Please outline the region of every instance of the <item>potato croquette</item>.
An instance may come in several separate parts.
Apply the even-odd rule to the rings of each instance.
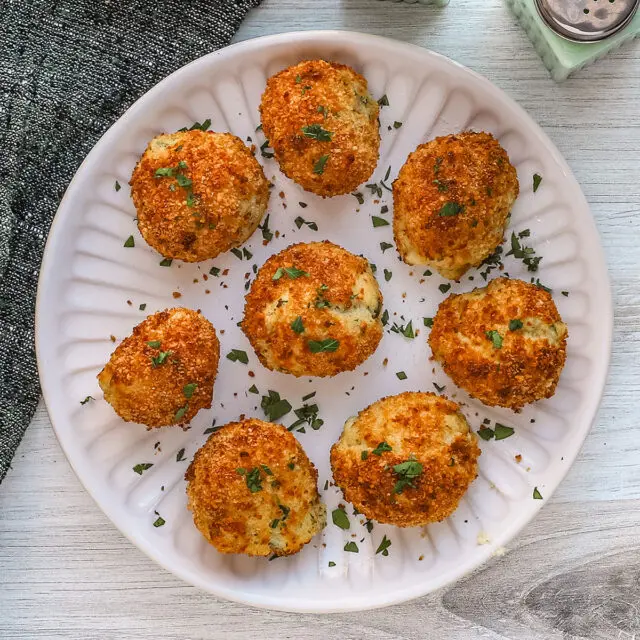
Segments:
[[[471,267],[478,266],[493,253],[502,240],[510,210],[519,193],[517,174],[506,152],[490,133],[465,132],[460,134],[440,137],[420,146],[410,155],[393,184],[394,214],[394,234],[397,247],[402,259],[409,265],[430,265],[446,278],[457,280]]]
[[[296,553],[326,525],[326,513],[317,489],[317,472],[297,440],[285,427],[255,419],[249,419],[241,422],[230,423],[211,435],[207,441],[197,452],[185,475],[187,482],[188,508],[192,511],[195,525],[209,543],[222,553],[248,554],[252,556],[287,555]]]
[[[367,259],[352,254],[336,245],[326,241],[313,243],[292,245],[269,259],[260,269],[247,295],[242,328],[262,363],[266,368],[299,376],[332,376],[340,372],[352,370],[373,354],[381,339],[383,328],[379,318],[382,305],[382,296]]]
[[[566,358],[567,326],[563,323],[551,295],[540,287],[515,279],[497,278],[486,287],[461,295],[451,295],[441,303],[434,319],[429,341],[434,357],[454,382],[486,405],[506,407],[518,412],[525,404],[553,396]]]
[[[374,171],[378,161],[380,140],[377,102],[368,94],[367,81],[350,67],[322,60],[309,60],[288,68],[269,78],[260,106],[263,131],[284,174],[307,190],[321,196],[332,196],[349,193],[368,180]]]
[[[195,311],[184,308],[173,308],[150,316],[134,328],[132,335],[124,339],[111,356],[109,361],[97,377],[105,399],[123,420],[143,424],[150,428],[172,425],[186,425],[200,409],[210,407],[219,358],[219,342],[214,328],[208,320]]]
[[[262,219],[269,200],[269,185],[260,165],[240,139],[230,133],[216,133],[209,131],[191,130],[157,136],[149,144],[133,172],[130,184],[133,201],[137,211],[138,227],[146,242],[166,258],[195,262],[212,258],[241,244],[250,237]]]
[[[331,448],[331,464],[335,481],[342,490],[346,500],[369,519],[402,527],[419,526],[443,520],[454,512],[460,500],[477,474],[477,459],[480,454],[476,438],[456,403],[432,393],[407,392],[379,400],[348,420],[338,442]]]

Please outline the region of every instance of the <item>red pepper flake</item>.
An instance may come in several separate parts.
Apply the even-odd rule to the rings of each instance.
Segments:
[[[110,335],[110,340],[115,343],[116,341],[116,337],[114,335]]]
[[[518,463],[520,463],[522,460],[522,456],[521,454],[517,454],[515,457],[515,461]]]
[[[385,358],[382,363],[384,367],[386,367],[388,363],[388,358]]]
[[[209,279],[207,274],[203,274],[202,276],[204,281],[208,281],[208,279]]]
[[[255,373],[251,370],[250,369],[248,373],[249,377],[255,377]]]
[[[282,191],[280,191],[279,194],[278,194],[281,199],[284,199],[285,197],[285,193]]]
[[[229,271],[228,267],[227,269],[223,270],[222,275],[226,276],[227,274],[228,276]]]
[[[182,294],[180,292],[174,291],[172,294],[173,298],[176,299],[180,298]]]
[[[127,300],[127,305],[131,306],[132,305],[132,301],[131,300]]]

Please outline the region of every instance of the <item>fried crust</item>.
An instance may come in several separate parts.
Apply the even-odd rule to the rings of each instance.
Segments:
[[[269,78],[260,105],[262,127],[283,173],[305,189],[321,196],[332,196],[348,193],[370,178],[378,162],[380,140],[377,102],[369,95],[366,79],[347,66],[322,60],[308,60],[288,68]],[[303,126],[318,125],[332,134],[331,140],[318,140],[304,135]],[[329,155],[322,172],[314,171],[320,158]]]
[[[150,316],[134,328],[132,335],[124,339],[112,354],[108,362],[97,377],[105,398],[123,420],[143,424],[150,428],[172,425],[187,425],[200,409],[210,407],[219,358],[219,342],[214,328],[208,320],[195,311],[184,308],[173,308]],[[186,395],[192,390],[191,397],[185,396],[185,386],[194,384],[195,388],[187,387]],[[151,358],[156,358],[156,365]],[[170,355],[161,356],[163,352]]]
[[[563,322],[550,294],[538,286],[514,279],[497,278],[484,288],[460,295],[451,295],[441,303],[434,319],[429,341],[434,357],[456,384],[487,405],[505,407],[518,411],[526,404],[553,396],[566,359],[567,326]],[[489,332],[498,331],[501,346],[497,349]],[[522,322],[523,327],[513,330],[508,326],[512,320]]]
[[[376,349],[382,337],[383,328],[379,317],[382,306],[382,296],[368,261],[328,241],[293,245],[270,257],[260,269],[246,298],[242,328],[263,365],[269,369],[290,373],[296,376],[330,376],[353,369],[369,357]],[[335,351],[312,352],[309,343],[328,339],[338,340],[339,344]],[[308,274],[292,279],[282,270],[293,267]],[[298,333],[292,325],[299,317],[304,331]],[[280,270],[281,278],[273,279]]]
[[[477,475],[477,459],[480,454],[476,437],[470,429],[456,402],[432,393],[407,392],[378,400],[346,423],[342,434],[331,450],[331,464],[335,481],[342,490],[345,498],[362,514],[379,522],[403,527],[420,526],[443,520],[454,512],[461,498]],[[400,477],[393,468],[410,459],[422,464],[422,473],[400,492],[393,492]],[[377,455],[372,452],[384,441],[393,449]]]
[[[190,262],[206,260],[241,244],[254,232],[261,220],[269,201],[269,187],[261,166],[241,140],[232,134],[194,130],[158,136],[151,141],[134,169],[130,184],[133,201],[137,211],[138,227],[146,242],[165,257]],[[156,176],[157,169],[173,169],[173,175]],[[178,174],[191,181],[191,185],[181,186],[178,181],[185,182]]]
[[[409,264],[430,265],[446,278],[458,279],[471,267],[480,265],[502,241],[509,212],[519,193],[517,174],[506,152],[492,135],[487,133],[464,132],[460,134],[440,137],[418,147],[408,158],[393,184],[395,241],[402,259]]]
[[[197,452],[185,475],[187,482],[188,508],[192,511],[195,525],[210,544],[223,553],[247,554],[252,556],[287,555],[296,553],[326,525],[326,514],[317,489],[317,471],[294,436],[282,426],[255,419],[248,419],[241,422],[230,423],[211,435],[207,441]],[[257,473],[259,490],[251,492],[247,475],[253,471],[255,480],[251,483],[255,487]]]

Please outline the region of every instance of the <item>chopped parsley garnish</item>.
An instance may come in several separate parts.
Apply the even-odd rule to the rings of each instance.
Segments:
[[[439,172],[444,158],[442,157],[436,157],[436,158],[433,169],[435,175],[436,173],[436,176]]]
[[[302,397],[302,400],[303,402],[315,397],[316,393],[316,391],[314,391]]]
[[[154,466],[153,463],[138,463],[140,464],[136,464],[133,468],[133,471],[138,474],[142,476],[143,472]]]
[[[168,258],[164,258],[159,264],[160,266],[165,267],[170,267],[172,263],[172,259]]]
[[[371,196],[375,195],[379,198],[383,197],[382,196],[382,190],[380,186],[376,183],[365,184],[365,188],[368,188],[371,192]]]
[[[216,420],[214,419],[211,427],[209,427],[204,431],[204,435],[208,435],[217,431],[221,429],[221,426],[216,426]]]
[[[247,390],[251,393],[255,394],[259,394],[259,391],[255,384],[254,384]]]
[[[175,414],[173,420],[174,422],[178,422],[183,419],[188,410],[188,403],[185,404],[185,405],[179,408],[178,409]]]
[[[377,228],[382,226],[386,226],[390,224],[388,220],[385,219],[378,216],[372,216],[372,223],[374,228]]]
[[[380,247],[383,253],[388,249],[393,247],[393,244],[386,242],[381,242],[380,245]]]
[[[536,272],[542,259],[542,256],[535,257],[535,249],[521,245],[520,240],[521,238],[530,236],[529,230],[527,229],[517,235],[513,231],[511,237],[511,250],[505,254],[508,256],[513,255],[516,259],[520,259],[527,267],[528,271],[532,272]]]
[[[243,246],[242,253],[245,258],[245,259],[250,260],[253,256],[253,255],[249,250],[244,247]]]
[[[290,279],[295,279],[302,276],[308,277],[309,273],[305,271],[292,266],[293,267],[279,267],[276,271],[272,277],[272,280],[276,281],[280,279],[285,273]]]
[[[542,177],[538,174],[536,172],[533,176],[533,193],[536,193],[542,181]]]
[[[236,349],[232,349],[227,355],[226,357],[233,362],[239,361],[243,364],[248,364],[248,358],[247,353],[243,350]]]
[[[534,278],[531,278],[531,283],[549,293],[553,293],[551,288],[547,287],[540,282],[539,278],[536,278],[534,282]]]
[[[161,346],[161,341],[157,340],[153,341],[148,341],[147,344],[150,348],[159,349]]]
[[[269,227],[269,222],[270,214],[267,214],[262,225],[258,225],[258,227],[261,231],[264,240],[268,242],[273,238],[273,234]]]
[[[121,190],[121,186],[117,179],[116,179],[114,186],[115,191],[118,192]]]
[[[441,293],[445,294],[446,293],[450,290],[451,286],[451,284],[449,283],[444,283],[438,286]]]
[[[92,396],[88,395],[89,396],[86,396],[84,400],[80,401],[80,405],[84,405],[93,400],[95,400]]]
[[[483,440],[488,441],[494,438],[495,434],[494,430],[488,427],[484,426],[482,426],[477,433]]]
[[[441,386],[434,382],[433,383],[434,387],[438,393],[442,393],[445,390],[446,386],[446,385]]]
[[[154,174],[155,177],[173,177],[175,172],[175,169],[170,167],[166,167],[162,168],[157,168]]]
[[[388,271],[385,267],[384,272],[384,277],[387,282],[391,279],[393,274],[392,273],[389,269]]]
[[[294,221],[298,229],[299,229],[304,225],[308,226],[311,230],[318,231],[318,227],[316,223],[312,221],[307,221],[303,218],[301,216],[297,216]]]
[[[319,157],[318,159],[314,164],[313,169],[313,173],[317,175],[322,175],[324,172],[326,164],[329,158],[329,154],[326,154]]]
[[[328,563],[328,567],[335,567],[336,565],[336,563],[332,561],[329,561]]]
[[[331,141],[333,133],[324,129],[321,125],[317,124],[310,125],[302,126],[302,131],[305,137],[313,139],[320,141]]]
[[[270,524],[270,528],[275,529],[278,525],[280,523],[280,519],[273,519]]]
[[[534,487],[533,494],[533,499],[542,500],[543,498],[537,487]]]
[[[366,450],[362,450],[361,453],[361,460],[363,461],[367,460],[368,456],[368,451]]]
[[[392,543],[385,534],[382,540],[375,553],[377,554],[380,553],[384,556],[388,556],[389,552],[388,550]]]
[[[273,476],[273,472],[271,470],[267,465],[263,464],[260,465],[261,468],[267,476]]]
[[[236,471],[239,475],[244,476],[246,484],[252,494],[262,490],[262,479],[260,473],[260,469],[256,467],[249,471],[243,468],[237,468]]]
[[[393,466],[393,472],[399,477],[393,489],[393,493],[402,493],[406,487],[415,487],[412,481],[421,475],[423,470],[422,464],[410,457],[407,461]]]
[[[514,434],[514,429],[510,427],[503,425],[499,423],[496,423],[494,431],[495,436],[495,440],[501,440],[509,437]]]
[[[567,291],[561,291],[561,293],[563,296],[567,297],[569,296],[569,292]]]
[[[400,333],[405,337],[411,339],[415,338],[415,335],[412,324],[412,320],[406,325],[398,325],[394,322],[393,326],[391,327],[391,331],[395,333]]]
[[[232,248],[231,251],[239,260],[242,260],[243,259],[243,255],[241,250],[237,248]]]
[[[292,408],[291,404],[285,399],[281,399],[280,394],[270,389],[267,396],[262,396],[261,407],[265,414],[272,423],[290,412]]]
[[[293,411],[298,419],[288,428],[289,432],[298,429],[301,425],[308,424],[313,430],[317,430],[324,424],[323,420],[317,417],[319,409],[317,405],[318,404],[306,405]]]
[[[423,319],[423,323],[425,327],[430,328],[434,327],[433,326],[433,318],[431,317],[424,317]]]
[[[146,308],[146,303],[141,303],[139,306],[139,310],[142,311],[144,311]]]
[[[500,333],[496,330],[485,331],[486,338],[493,343],[494,348],[498,349],[502,348],[503,340],[502,335],[501,337]]]
[[[339,346],[339,341],[332,338],[328,338],[320,341],[308,341],[308,347],[312,353],[331,352],[335,352]]]
[[[273,150],[268,150],[270,149],[270,145],[269,140],[265,140],[265,141],[260,147],[260,151],[262,156],[267,159],[273,158],[275,154],[274,154]]]
[[[359,551],[357,544],[355,542],[351,541],[351,542],[346,543],[344,547],[344,551],[349,552],[358,553]]]
[[[158,516],[156,520],[153,522],[153,526],[156,528],[160,527],[164,525],[166,521],[160,516]]]
[[[406,380],[407,378],[407,374],[403,371],[398,371],[400,372],[396,372],[396,375],[399,380]]]
[[[394,129],[398,129],[403,126],[402,125],[403,123],[399,121],[394,121],[393,125]]]
[[[179,130],[181,132],[197,130],[206,131],[208,130],[211,124],[211,119],[206,119],[201,123],[197,121],[190,127],[188,129],[185,127]]]
[[[352,194],[357,200],[360,205],[363,205],[364,203],[364,198],[362,194],[363,193],[357,192]]]
[[[377,101],[380,107],[382,107],[389,106],[389,102],[388,98],[386,94],[385,94]]]
[[[305,330],[301,316],[297,316],[295,320],[290,324],[291,328],[295,333],[300,334]]]
[[[328,109],[324,106],[323,105],[319,105],[316,110],[319,113],[323,114],[323,117],[326,119],[328,113]]]
[[[214,276],[217,277],[218,277],[221,271],[221,269],[214,266],[209,270],[209,274]]]
[[[183,387],[183,394],[186,398],[190,399],[193,395],[199,384],[195,383],[189,383]]]
[[[181,448],[178,452],[176,456],[176,461],[178,462],[182,461],[186,459],[184,455],[185,451],[185,448]]]
[[[384,452],[388,452],[392,451],[392,447],[387,443],[384,441],[378,444],[376,448],[372,450],[372,454],[379,456],[381,456]]]
[[[350,522],[346,513],[343,508],[340,507],[332,511],[332,520],[335,525],[344,530],[350,530]]]
[[[170,351],[160,351],[157,356],[152,356],[151,359],[153,368],[156,368],[164,364],[167,360],[174,352]]]
[[[383,325],[384,326],[386,326],[388,324],[389,318],[389,314],[388,310],[385,309],[381,317],[381,321]]]
[[[522,328],[523,324],[521,320],[517,319],[513,319],[509,321],[509,325],[508,326],[510,331],[516,331]]]
[[[464,211],[465,207],[456,202],[446,202],[440,209],[437,216],[444,217],[450,217],[458,215]]]

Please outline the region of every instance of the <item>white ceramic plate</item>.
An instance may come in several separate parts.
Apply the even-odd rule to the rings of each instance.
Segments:
[[[565,161],[545,135],[518,106],[486,80],[447,59],[417,47],[373,36],[342,32],[307,32],[254,39],[205,56],[168,77],[143,97],[106,133],[82,164],[63,199],[49,237],[39,285],[37,309],[37,351],[44,397],[58,438],[77,475],[106,514],[137,546],[176,575],[217,595],[262,607],[315,612],[355,610],[397,603],[432,591],[471,571],[512,538],[549,498],[571,465],[591,425],[603,389],[609,357],[612,320],[610,292],[602,251],[588,206]],[[300,59],[322,57],[351,65],[365,75],[375,98],[387,94],[390,105],[381,110],[382,155],[372,182],[382,180],[390,166],[389,185],[410,151],[432,137],[469,128],[493,132],[505,147],[518,171],[522,192],[513,210],[510,230],[532,230],[528,243],[544,258],[537,276],[550,288],[570,331],[567,363],[554,398],[526,408],[521,414],[484,407],[461,392],[431,362],[422,317],[431,317],[444,296],[438,289],[444,280],[400,263],[394,249],[381,253],[380,242],[392,242],[392,226],[372,228],[371,216],[392,200],[386,189],[377,205],[364,187],[364,206],[351,195],[324,200],[303,191],[280,173],[275,162],[258,156],[275,185],[269,209],[271,228],[281,234],[264,247],[259,230],[245,246],[254,257],[241,261],[231,253],[204,264],[159,266],[161,257],[147,246],[138,233],[127,183],[135,163],[151,137],[211,117],[213,127],[262,144],[257,106],[268,76]],[[380,397],[406,390],[433,390],[434,381],[461,403],[475,431],[485,417],[515,427],[516,435],[501,441],[481,442],[480,474],[457,511],[449,520],[423,529],[400,529],[376,524],[371,533],[352,515],[352,530],[346,533],[332,524],[298,555],[274,561],[219,555],[198,533],[186,508],[184,473],[214,417],[219,426],[244,414],[263,417],[259,397],[246,391],[254,383],[262,393],[274,389],[298,408],[304,395],[314,390],[324,427],[297,435],[319,470],[321,493],[330,513],[342,498],[337,488],[322,489],[330,478],[329,451],[346,419]],[[323,380],[299,379],[263,370],[236,323],[242,318],[245,288],[253,268],[290,243],[326,239],[366,256],[375,265],[391,320],[378,351],[356,371]],[[119,341],[149,314],[178,304],[201,309],[220,333],[222,354],[212,410],[200,413],[187,433],[174,427],[152,432],[120,420],[103,399],[95,378],[114,348],[111,334]],[[412,341],[388,329],[401,315],[420,332]],[[485,283],[475,270],[450,289],[457,293]],[[530,278],[520,262],[508,257],[504,266],[512,277]],[[247,350],[249,366],[224,358],[232,348]],[[388,557],[374,554],[384,534],[392,541]],[[318,231],[293,224],[297,215],[317,223]],[[140,476],[131,469],[145,461],[155,465]],[[342,551],[346,541],[356,540],[359,554]],[[544,176],[538,192],[532,193],[532,174]],[[133,233],[137,246],[124,249],[123,242]],[[223,270],[219,277],[205,276],[213,265]],[[158,512],[167,524],[153,527]],[[295,419],[291,413],[281,421],[289,426]],[[532,499],[537,486],[544,500]],[[87,394],[97,399],[81,406]],[[185,461],[176,461],[183,447]],[[393,273],[385,282],[384,268]],[[395,376],[405,370],[404,382]]]

